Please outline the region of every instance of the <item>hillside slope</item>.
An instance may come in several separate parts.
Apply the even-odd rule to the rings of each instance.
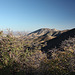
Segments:
[[[55,38],[48,41],[45,41],[47,42],[47,46],[46,46],[41,49],[46,51],[52,48],[57,47],[58,48],[62,42],[63,41],[69,38],[70,37],[74,37],[75,35],[75,28],[73,29],[72,29],[68,31],[61,34]],[[45,43],[46,42],[44,42],[44,43]]]

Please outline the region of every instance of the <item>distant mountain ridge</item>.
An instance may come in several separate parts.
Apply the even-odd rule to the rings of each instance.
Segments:
[[[34,38],[35,37],[39,37],[44,35],[55,36],[56,36],[62,33],[60,32],[62,31],[55,29],[44,28],[40,28],[42,29],[39,29],[28,34],[27,36]]]

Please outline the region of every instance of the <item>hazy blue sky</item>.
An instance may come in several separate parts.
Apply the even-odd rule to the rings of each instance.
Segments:
[[[52,28],[50,29],[55,28],[60,30],[62,29],[66,29],[75,28],[75,0],[0,0],[0,29],[4,29],[9,28],[12,30],[23,31],[23,30],[28,31],[33,31],[40,28]]]

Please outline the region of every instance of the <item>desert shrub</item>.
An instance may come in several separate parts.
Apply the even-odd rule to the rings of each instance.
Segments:
[[[70,75],[70,73],[75,72],[75,62],[74,58],[75,60],[75,55],[70,52],[65,52],[65,53],[57,51],[59,52],[56,53],[56,57],[55,58],[47,59],[46,59],[42,61],[38,70],[39,70],[39,74],[37,75],[67,75],[65,74]]]
[[[8,36],[4,37],[2,36],[1,40],[0,41],[0,70],[1,68],[3,72],[4,69],[5,71],[7,67],[8,71],[10,66],[10,71],[15,69],[14,68],[13,65],[14,67],[14,61],[15,63],[16,64],[17,63],[18,65],[17,60],[18,62],[18,58],[20,51],[24,50],[23,49],[22,45],[23,45],[21,41],[20,40],[18,41],[15,37],[11,37],[10,34],[8,38]],[[17,66],[15,64],[15,66],[16,68]]]
[[[60,48],[64,49],[65,50],[69,50],[67,51],[74,52],[75,50],[75,37],[73,38],[70,37],[69,39],[62,42]]]
[[[19,58],[19,62],[21,67],[20,66],[20,70],[24,71],[26,75],[27,74],[31,74],[31,75],[36,73],[36,71],[38,68],[41,62],[45,57],[46,59],[46,55],[41,52],[40,50],[36,50],[35,52],[35,50],[31,51],[29,51],[28,48],[24,54],[23,52]]]
[[[17,75],[17,74],[20,75],[20,73],[24,75],[31,74],[29,75],[34,74],[35,74],[37,69],[38,68],[40,63],[46,56],[41,50],[32,50],[30,46],[29,48],[29,45],[26,44],[24,39],[20,38],[13,37],[9,35],[8,35],[5,37],[1,38],[0,43],[0,70],[2,70],[2,72],[0,72],[0,73],[4,74],[3,71],[5,71],[10,73],[12,73],[7,75],[9,75],[13,74],[14,75],[16,74]]]
[[[42,61],[38,70],[39,70],[39,74],[37,75],[72,75],[72,73],[75,73],[75,38],[69,38],[69,39],[62,42],[60,48],[56,49],[56,48],[49,50],[49,52],[47,54],[48,59],[46,59]]]
[[[70,56],[68,61],[69,63],[69,67],[71,68],[70,71],[75,72],[75,37],[73,38],[70,37],[69,39],[62,42],[60,48],[61,49],[63,49],[65,54],[69,56]],[[66,58],[67,58],[67,57],[66,56]]]

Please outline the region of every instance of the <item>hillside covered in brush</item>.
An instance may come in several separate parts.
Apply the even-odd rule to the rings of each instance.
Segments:
[[[43,34],[42,36],[39,32],[37,39],[36,37],[34,38],[29,38],[30,34],[26,36],[24,36],[16,37],[10,34],[7,34],[5,37],[2,30],[0,33],[0,75],[7,75],[5,74],[10,75],[74,75],[75,73],[75,28],[73,29],[66,31],[68,30],[66,30],[62,32],[62,31],[55,31],[53,29],[53,32],[58,32],[54,35],[52,37],[52,33],[51,35],[49,35],[46,33],[44,34],[41,32]],[[56,35],[60,33],[59,32],[60,32],[62,33],[60,35]]]
[[[55,47],[57,47],[58,48],[62,42],[62,41],[66,40],[70,37],[73,37],[71,38],[75,37],[75,28],[70,30],[69,30],[61,34],[55,38],[54,38],[50,40],[43,42],[45,43],[46,42],[47,44],[48,45],[41,49],[47,50]]]

